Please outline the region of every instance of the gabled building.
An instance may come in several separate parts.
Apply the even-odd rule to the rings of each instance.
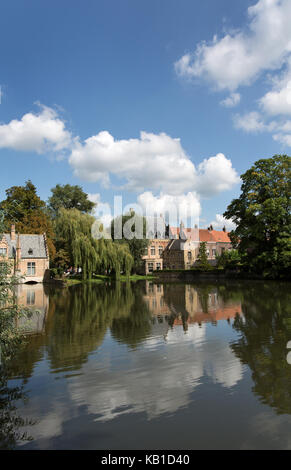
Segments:
[[[209,229],[200,229],[196,226],[193,228],[186,228],[182,222],[179,227],[166,227],[164,231],[166,237],[162,238],[152,238],[143,258],[144,262],[144,271],[146,275],[156,270],[169,269],[189,269],[195,266],[198,256],[201,242],[206,242],[206,250],[209,264],[216,265],[216,255],[221,255],[223,251],[232,249],[232,245],[229,236],[229,232],[224,230],[220,231],[214,230],[210,227]]]
[[[20,277],[20,283],[35,282],[42,282],[49,279],[49,254],[46,236],[45,234],[16,234],[15,229],[15,225],[11,225],[11,233],[5,233],[0,242],[0,262],[9,262],[11,265],[11,269],[14,274]]]

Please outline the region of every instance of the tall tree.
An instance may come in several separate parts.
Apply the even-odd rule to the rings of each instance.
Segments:
[[[15,222],[16,224],[22,222],[25,217],[37,212],[44,210],[46,206],[45,202],[41,200],[37,193],[36,188],[30,180],[27,180],[24,186],[13,186],[6,190],[6,200],[3,200],[0,204],[0,209],[5,213],[5,219],[6,223]]]
[[[208,263],[208,258],[206,250],[206,242],[201,242],[199,247],[199,251],[197,259],[198,267],[204,270],[208,270],[211,267],[209,261]]]
[[[50,256],[53,259],[55,255],[54,234],[51,219],[46,209],[46,204],[37,194],[36,188],[29,179],[24,186],[14,186],[6,190],[6,199],[0,203],[0,210],[2,210],[5,215],[5,222],[6,230],[10,230],[11,223],[15,223],[17,232],[26,234],[28,233],[39,234],[46,233],[47,237]]]
[[[291,190],[291,158],[286,155],[275,155],[274,157],[257,161],[254,165],[241,176],[243,183],[241,187],[241,194],[239,198],[232,201],[223,216],[228,219],[232,219],[237,225],[236,229],[230,233],[231,241],[237,246],[240,253],[247,253],[247,266],[252,270],[270,277],[286,276],[291,266],[291,214],[290,210]]]
[[[76,209],[60,209],[57,217],[55,221],[56,232],[58,240],[62,242],[62,248],[69,254],[71,265],[77,267],[81,267],[83,279],[87,279],[92,277],[93,273],[100,273],[106,270],[115,273],[116,277],[119,277],[122,271],[129,275],[133,264],[133,260],[127,247],[115,244],[110,240],[101,239],[96,241],[92,236],[91,232],[92,226],[95,220],[93,216],[83,213]]]
[[[133,268],[136,273],[142,270],[142,258],[149,243],[149,241],[146,237],[146,218],[138,215],[132,212],[118,217],[111,222],[111,236],[114,241],[119,244],[123,244],[127,245],[134,261]]]
[[[48,200],[48,209],[52,212],[53,216],[56,216],[58,211],[62,208],[67,209],[76,209],[82,212],[86,213],[90,213],[94,207],[96,205],[88,199],[88,195],[83,191],[82,187],[75,185],[74,186],[69,184],[63,185],[58,185],[51,189],[52,195]]]

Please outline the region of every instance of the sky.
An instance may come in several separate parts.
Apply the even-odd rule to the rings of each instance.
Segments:
[[[162,212],[172,203],[192,208],[199,217],[201,227],[213,224],[214,228],[233,227],[222,215],[230,201],[240,194],[240,176],[257,160],[281,153],[288,154],[291,144],[291,0],[152,0],[67,0],[46,2],[37,0],[11,0],[2,2],[0,16],[0,169],[0,198],[5,199],[5,190],[14,185],[23,185],[28,178],[34,183],[41,198],[47,200],[56,184],[80,184],[100,209],[113,208],[114,196],[123,196],[123,206],[137,204],[153,211]]]

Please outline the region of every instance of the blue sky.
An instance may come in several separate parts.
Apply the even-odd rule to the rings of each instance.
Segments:
[[[270,157],[277,153],[287,153],[291,143],[291,130],[289,92],[291,36],[290,30],[291,10],[288,0],[205,0],[201,2],[190,0],[113,0],[48,2],[11,0],[1,4],[0,31],[1,56],[0,75],[1,94],[0,117],[0,198],[5,198],[5,189],[13,185],[21,185],[29,178],[37,186],[39,195],[46,200],[55,184],[79,184],[99,201],[112,203],[114,194],[122,194],[126,203],[148,201],[157,208],[163,208],[168,199],[197,203],[201,208],[201,226],[213,221],[219,225],[222,219],[215,215],[223,213],[231,199],[239,194],[239,175],[258,159]]]

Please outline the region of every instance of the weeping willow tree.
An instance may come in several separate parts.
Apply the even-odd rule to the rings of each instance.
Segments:
[[[129,276],[133,265],[133,259],[130,253],[127,245],[117,244],[110,240],[102,238],[98,240],[94,239],[91,232],[92,226],[95,220],[93,216],[82,213],[76,209],[60,209],[57,217],[55,221],[55,229],[58,239],[62,243],[63,247],[69,254],[71,265],[82,269],[82,278],[85,280],[92,278],[93,273],[100,273],[109,272],[114,274],[117,279],[122,271]]]

